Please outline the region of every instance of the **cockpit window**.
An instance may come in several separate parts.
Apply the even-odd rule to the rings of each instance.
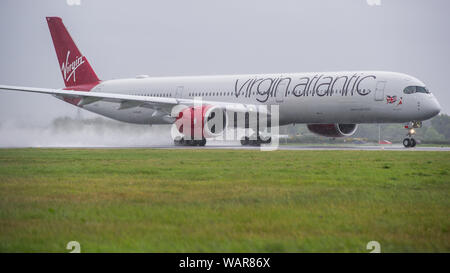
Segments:
[[[403,92],[406,94],[412,94],[416,92],[416,86],[409,86],[405,88]]]
[[[402,91],[406,94],[420,93],[424,93],[429,94],[430,92],[426,87],[418,86],[408,86]]]
[[[421,93],[425,93],[429,94],[430,93],[428,89],[426,87],[422,87],[418,86],[416,88],[416,92]]]

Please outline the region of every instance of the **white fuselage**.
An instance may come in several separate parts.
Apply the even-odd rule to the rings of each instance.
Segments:
[[[204,100],[209,101],[227,102],[260,105],[279,105],[279,125],[295,123],[392,123],[427,120],[440,112],[440,107],[435,97],[430,93],[419,93],[407,94],[403,92],[407,86],[425,86],[422,82],[415,78],[405,74],[389,72],[369,71],[358,71],[354,72],[293,73],[273,74],[182,77],[142,77],[134,79],[127,79],[103,81],[90,92],[98,92],[170,98],[194,99],[200,97]],[[99,101],[82,107],[88,110],[121,121],[140,124],[167,124],[172,122],[159,115],[154,115],[155,110],[144,106],[124,109],[119,109],[119,104],[115,102]]]

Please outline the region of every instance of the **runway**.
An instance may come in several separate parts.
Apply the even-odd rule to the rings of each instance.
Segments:
[[[346,150],[369,151],[435,151],[450,151],[450,147],[423,147],[417,146],[413,148],[405,148],[401,145],[378,146],[356,145],[279,145],[275,150],[324,150],[322,151],[331,150]],[[167,149],[220,149],[243,150],[260,150],[262,147],[234,145],[211,144],[204,147],[180,146],[167,145],[161,146],[154,146],[146,147],[144,148]]]
[[[281,145],[272,147],[272,150],[307,151],[317,150],[318,151],[395,151],[401,151],[408,152],[421,151],[446,152],[450,151],[450,147],[438,146],[431,147],[429,146],[417,146],[413,148],[405,148],[401,145],[356,145],[352,144],[324,145],[288,144],[290,145],[283,144]],[[176,146],[167,144],[153,145],[123,146],[50,146],[18,147],[1,147],[4,148],[47,148],[56,149],[60,148],[65,149],[168,149],[166,150],[173,149],[220,150],[263,150],[262,147],[252,146],[242,146],[238,143],[225,143],[208,143],[205,147],[195,146]]]

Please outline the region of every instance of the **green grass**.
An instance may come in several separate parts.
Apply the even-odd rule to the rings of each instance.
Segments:
[[[0,154],[0,252],[66,252],[66,243],[73,240],[80,242],[82,252],[367,252],[366,243],[375,240],[380,242],[382,252],[450,252],[450,152],[330,151],[279,151],[271,152],[228,150],[167,150],[147,149],[87,150],[79,149],[1,149]]]

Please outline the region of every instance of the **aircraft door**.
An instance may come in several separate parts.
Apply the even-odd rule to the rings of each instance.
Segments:
[[[386,81],[379,81],[378,83],[377,81],[375,93],[375,98],[374,96],[375,101],[383,101],[384,99],[384,91],[386,83]]]
[[[276,91],[276,95],[275,93],[276,98],[276,102],[278,103],[282,103],[284,99],[284,96],[286,91],[287,85],[285,81],[281,81],[277,86]]]
[[[182,98],[182,97],[184,86],[177,86],[176,89],[175,94],[175,98]]]

